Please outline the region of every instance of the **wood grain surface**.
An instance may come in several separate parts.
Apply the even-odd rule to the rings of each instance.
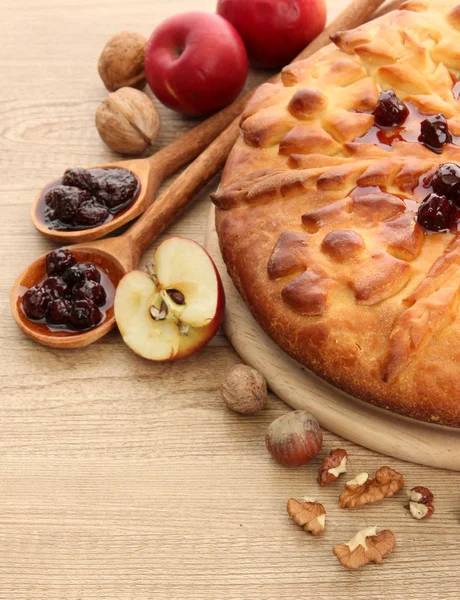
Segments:
[[[418,523],[407,514],[403,491],[385,502],[350,511],[337,508],[340,482],[320,490],[314,480],[319,461],[294,471],[277,466],[267,455],[263,437],[269,422],[289,409],[272,394],[266,410],[254,417],[239,417],[224,408],[219,397],[219,382],[239,359],[222,334],[198,354],[179,363],[154,365],[138,358],[125,347],[116,331],[91,347],[75,351],[59,351],[39,346],[21,334],[9,314],[9,291],[17,274],[34,258],[55,246],[37,234],[29,218],[30,203],[38,189],[69,166],[101,163],[118,158],[103,146],[94,127],[94,111],[106,92],[97,76],[96,61],[107,37],[121,29],[135,29],[147,35],[165,17],[193,8],[213,11],[215,0],[98,0],[2,0],[0,26],[0,203],[2,211],[0,294],[0,600],[11,600],[284,599],[453,599],[459,599],[460,474],[388,459],[325,432],[325,451],[341,445],[350,453],[352,475],[364,470],[372,473],[385,463],[404,472],[408,487],[427,484],[436,496],[434,517]],[[374,524],[394,530],[398,548],[381,566],[370,565],[355,573],[344,570],[332,554],[333,544],[348,540],[358,529]],[[315,494],[329,512],[325,534],[314,539],[289,520],[284,509],[288,498]],[[165,235],[182,234],[203,243],[211,186]],[[194,125],[161,107],[162,129],[156,150]],[[343,8],[344,0],[329,0],[330,17]],[[267,72],[251,74],[248,86],[266,78]]]

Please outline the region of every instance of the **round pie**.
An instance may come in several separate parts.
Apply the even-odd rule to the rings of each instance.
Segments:
[[[285,352],[324,378],[354,396],[410,417],[460,428],[460,323],[458,313],[460,285],[460,82],[460,4],[447,0],[409,0],[397,11],[357,29],[334,36],[333,44],[306,60],[286,66],[278,83],[265,83],[253,95],[241,119],[241,135],[229,157],[220,186],[213,198],[221,250],[231,277],[258,322]]]

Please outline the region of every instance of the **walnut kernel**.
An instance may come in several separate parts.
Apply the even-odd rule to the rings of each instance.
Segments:
[[[221,384],[221,395],[227,407],[236,412],[242,414],[253,414],[264,407],[267,400],[267,386],[264,377],[256,370],[248,366],[241,364],[235,366],[233,369]]]
[[[160,127],[160,118],[157,110],[151,99],[141,91],[128,87],[124,87],[108,95],[101,103],[96,112],[96,126],[102,140],[113,150],[124,154],[135,155],[143,153],[152,143],[158,135]]]
[[[288,514],[292,520],[306,531],[310,532],[315,536],[319,535],[323,532],[325,527],[326,511],[323,505],[312,499],[307,499],[302,503],[291,497],[288,502],[287,507]]]
[[[347,452],[344,450],[339,448],[330,452],[324,459],[322,464],[319,468],[317,481],[320,486],[325,486],[334,481],[343,473],[347,473]]]
[[[396,543],[394,534],[390,530],[385,530],[377,533],[377,527],[370,527],[361,531],[351,540],[346,544],[336,544],[332,551],[342,565],[349,569],[356,569],[370,562],[378,564],[382,562],[383,558],[394,550]]]
[[[416,486],[407,493],[409,501],[409,505],[408,505],[411,515],[418,520],[430,518],[434,511],[434,496],[428,488],[420,486]]]
[[[350,508],[376,502],[392,496],[404,486],[404,480],[402,474],[384,465],[377,471],[374,478],[370,479],[368,473],[361,473],[352,480],[345,484],[344,489],[339,499],[339,505],[343,508]]]
[[[121,31],[110,38],[107,42],[99,58],[98,67],[99,74],[106,88],[112,92],[126,86],[142,89],[146,83],[144,68],[144,58],[147,39],[143,36],[135,32],[125,31]]]

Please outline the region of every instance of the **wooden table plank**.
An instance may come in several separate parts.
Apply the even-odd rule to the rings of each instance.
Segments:
[[[387,459],[325,432],[325,451],[341,445],[351,454],[353,471],[374,470],[387,463],[403,472],[409,485],[429,485],[436,496],[436,513],[430,521],[418,524],[406,512],[402,493],[384,503],[349,512],[337,508],[338,485],[319,491],[314,480],[318,462],[297,470],[282,469],[267,457],[263,439],[267,425],[288,408],[271,394],[268,409],[256,417],[239,417],[223,408],[219,395],[219,382],[239,359],[221,334],[199,354],[174,364],[153,365],[131,354],[115,331],[95,346],[77,351],[59,352],[36,345],[18,331],[8,312],[9,289],[17,273],[37,255],[54,246],[34,231],[28,213],[31,200],[41,185],[70,165],[99,163],[115,157],[100,141],[93,124],[95,107],[106,94],[95,69],[98,55],[108,35],[122,29],[133,29],[148,34],[163,18],[191,8],[186,0],[109,0],[7,0],[2,4],[0,70],[2,85],[0,89],[0,199],[4,228],[0,243],[3,268],[0,273],[0,493],[0,600],[164,599],[290,599],[294,598],[341,599],[427,598],[458,599],[460,475]],[[374,523],[392,529],[398,538],[397,551],[380,567],[371,566],[355,574],[345,571],[331,554],[333,544],[350,538],[360,528]],[[314,494],[325,503],[329,516],[325,536],[315,540],[290,522],[284,511],[288,497]],[[210,187],[166,234],[182,234],[203,243]],[[194,125],[159,105],[163,125],[157,149]],[[214,10],[214,0],[195,0],[193,8]],[[328,0],[331,17],[343,7],[343,0]],[[251,73],[248,86],[264,80],[266,73]]]

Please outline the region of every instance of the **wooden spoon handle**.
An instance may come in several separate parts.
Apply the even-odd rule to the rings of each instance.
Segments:
[[[214,141],[153,203],[140,219],[121,237],[128,241],[135,261],[139,259],[142,253],[180,213],[190,202],[193,198],[223,166],[230,151],[239,136],[239,116]]]
[[[338,32],[355,28],[363,24],[372,18],[376,10],[383,4],[385,0],[352,0],[346,7],[292,62],[307,58],[331,42],[330,38]]]
[[[149,159],[152,166],[152,176],[159,176],[162,181],[203,152],[211,143],[244,109],[254,90],[251,90],[227,107],[206,120],[155,154]],[[307,58],[323,47],[330,43],[330,37],[339,31],[343,30],[352,29],[362,24],[371,18],[375,10],[383,4],[384,0],[353,0],[327,27],[324,31],[315,38],[292,62]],[[280,75],[278,74],[267,80],[273,82],[279,80]]]
[[[151,164],[152,175],[158,175],[161,181],[167,178],[183,166],[193,160],[202,153],[231,122],[241,114],[246,102],[246,98],[250,96],[250,94],[234,102],[223,110],[210,117],[156,153],[148,159]]]
[[[401,5],[404,0],[390,0],[387,2],[378,10],[376,12],[373,16],[373,20],[379,18],[392,11],[397,10],[399,9]]]

